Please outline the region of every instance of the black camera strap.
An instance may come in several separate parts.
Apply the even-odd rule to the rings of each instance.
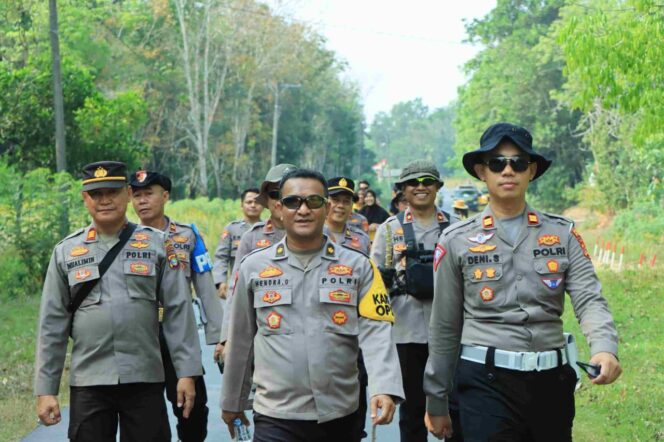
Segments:
[[[98,267],[99,273],[99,278],[81,283],[74,286],[71,292],[70,301],[66,309],[72,314],[72,322],[74,314],[84,300],[95,286],[101,279],[110,266],[129,239],[137,227],[134,223],[128,222],[122,231],[119,237],[119,241],[109,250],[100,263]]]

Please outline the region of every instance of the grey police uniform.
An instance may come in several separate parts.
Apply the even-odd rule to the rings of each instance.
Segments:
[[[585,245],[569,219],[543,213],[527,207],[519,235],[513,243],[488,206],[482,213],[446,229],[440,239],[435,256],[435,292],[429,342],[430,354],[425,375],[425,391],[428,399],[427,410],[431,415],[447,415],[448,399],[461,346],[461,358],[483,363],[482,357],[490,346],[496,349],[495,364],[499,367],[499,352],[544,352],[531,357],[511,355],[514,370],[548,370],[564,362],[564,344],[562,319],[565,291],[569,294],[573,308],[590,346],[591,353],[606,352],[617,354],[617,332]],[[572,398],[576,378],[564,385]],[[553,407],[564,408],[550,397]],[[460,392],[459,397],[463,417],[463,397]],[[572,401],[569,423],[570,431],[573,408]],[[463,379],[459,379],[459,389],[461,393]],[[546,382],[560,382],[556,378]]]
[[[431,313],[431,300],[423,300],[407,294],[401,296],[393,296],[391,300],[396,319],[393,329],[393,336],[397,344],[414,343],[426,344],[428,340],[428,326]],[[390,216],[377,230],[371,250],[371,258],[378,266],[385,267],[387,253],[392,253],[392,265],[396,272],[395,280],[399,283],[405,281],[406,245],[403,228],[396,216]],[[441,210],[437,210],[435,218],[431,225],[425,227],[415,219],[408,207],[404,213],[404,223],[412,223],[416,242],[423,245],[426,250],[434,250],[440,234],[440,224],[448,219]],[[388,224],[391,231],[392,250],[387,251],[387,228]],[[456,217],[449,221],[454,222]]]
[[[213,345],[218,343],[221,330],[224,313],[219,300],[214,284],[211,271],[207,271],[200,273],[193,270],[191,264],[191,260],[194,259],[193,253],[196,242],[196,236],[190,225],[173,221],[166,217],[168,224],[168,235],[171,240],[176,252],[177,257],[186,276],[188,281],[193,285],[196,296],[200,299],[202,306],[206,339],[206,344]]]
[[[278,228],[273,224],[271,219],[267,219],[266,221],[262,221],[255,224],[244,234],[243,234],[236,252],[236,257],[232,273],[233,279],[229,285],[229,290],[226,302],[226,308],[224,312],[224,318],[219,342],[226,342],[228,334],[228,327],[230,323],[230,314],[235,282],[234,279],[243,257],[255,250],[265,248],[280,241],[285,235],[285,230]]]
[[[170,268],[165,245],[165,233],[139,225],[109,268],[82,303],[74,315],[71,333],[73,341],[70,375],[70,386],[91,386],[163,382],[164,378],[158,335],[158,301],[165,306],[163,329],[178,377],[198,376],[202,374],[201,353],[193,312],[190,305],[190,293],[185,275],[176,263],[174,268]],[[73,287],[82,282],[99,279],[98,265],[113,244],[103,243],[92,225],[68,236],[55,247],[47,271],[42,295],[36,353],[34,390],[36,395],[57,395],[66,354],[72,316],[67,310]]]
[[[333,242],[344,245],[362,252],[363,253],[368,255],[370,251],[370,240],[368,235],[359,229],[355,229],[348,225],[344,228],[343,233],[335,233],[330,231],[329,227],[325,224],[324,230],[324,234],[328,236]]]
[[[216,249],[214,255],[214,263],[213,276],[215,285],[219,285],[228,282],[229,274],[233,269],[237,250],[239,246],[242,235],[250,229],[252,225],[243,219],[239,219],[231,222],[225,227],[221,235]]]
[[[360,230],[368,234],[369,230],[369,224],[367,218],[363,215],[357,212],[351,212],[348,220],[348,224],[351,228]]]
[[[273,418],[327,422],[346,416],[357,410],[359,393],[357,358],[361,346],[369,376],[369,388],[373,395],[384,394],[393,395],[398,401],[404,397],[396,350],[391,335],[389,301],[378,272],[366,255],[327,240],[322,250],[314,255],[306,268],[287,248],[285,239],[274,246],[256,251],[245,258],[241,264],[232,307],[228,349],[221,404],[223,410],[238,411],[245,408],[248,392],[243,381],[252,367],[251,352],[255,354],[254,382],[257,388],[253,405],[256,412]]]

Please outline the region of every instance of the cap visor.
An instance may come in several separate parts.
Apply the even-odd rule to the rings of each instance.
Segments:
[[[105,188],[121,188],[127,186],[128,183],[125,181],[114,180],[116,181],[101,181],[82,185],[82,191],[88,191],[100,189]]]

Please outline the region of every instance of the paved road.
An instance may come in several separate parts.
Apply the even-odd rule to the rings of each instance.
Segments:
[[[205,378],[207,387],[210,413],[208,425],[208,441],[223,442],[232,442],[225,425],[220,418],[219,400],[221,389],[221,374],[212,359],[213,347],[205,345],[205,337],[203,331],[199,328],[199,336],[203,352],[204,369],[206,373]],[[31,433],[22,440],[26,442],[67,442],[67,430],[69,419],[69,409],[65,407],[62,411],[62,421],[57,425],[49,427],[39,426]],[[399,442],[399,431],[397,422],[398,416],[398,411],[391,425],[378,427],[376,431],[376,440],[380,442]],[[173,440],[176,440],[175,419],[170,408],[170,403],[167,402]],[[370,420],[367,420],[367,429],[371,428]],[[437,440],[430,436],[429,441]],[[364,440],[370,442],[370,437]]]

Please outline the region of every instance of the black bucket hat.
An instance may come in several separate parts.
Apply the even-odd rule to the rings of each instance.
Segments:
[[[474,165],[480,163],[483,155],[484,154],[493,150],[506,138],[513,142],[518,148],[529,155],[531,160],[537,164],[537,170],[533,180],[544,174],[550,166],[552,162],[534,151],[532,145],[532,136],[525,128],[509,123],[498,123],[489,127],[483,134],[480,139],[480,148],[476,150],[464,154],[462,162],[464,167],[468,173],[474,177],[479,179],[474,170]]]

